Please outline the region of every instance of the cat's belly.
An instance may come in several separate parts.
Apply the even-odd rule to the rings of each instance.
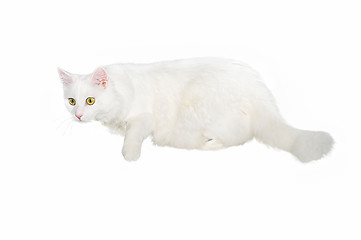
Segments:
[[[169,136],[161,136],[153,133],[153,140],[154,144],[161,146],[168,146],[185,149],[189,149],[210,150],[215,150],[220,149],[225,147],[218,139],[207,137],[204,133],[192,131],[192,132],[183,131],[178,129]]]
[[[199,118],[199,115],[193,112],[193,115],[179,113],[178,117],[175,121],[163,122],[157,125],[153,133],[153,141],[156,145],[165,146],[170,146],[178,148],[208,150],[214,150],[223,148],[242,144],[252,139],[253,136],[250,125],[250,120],[248,115],[241,111],[237,112],[225,110],[219,114],[217,118],[206,118],[208,117]]]
[[[239,145],[243,144],[253,138],[248,134],[241,134],[243,135],[233,134],[232,136],[222,135],[218,136],[210,134],[203,133],[189,132],[183,132],[178,130],[171,134],[171,137],[166,137],[168,136],[163,137],[153,133],[153,140],[154,144],[161,146],[168,146],[185,149],[211,150],[216,150],[232,146]]]

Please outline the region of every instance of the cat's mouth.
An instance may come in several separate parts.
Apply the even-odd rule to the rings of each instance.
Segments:
[[[84,117],[82,114],[80,117],[75,115],[74,121],[82,123],[86,123],[92,121],[92,119],[87,118],[89,117]]]

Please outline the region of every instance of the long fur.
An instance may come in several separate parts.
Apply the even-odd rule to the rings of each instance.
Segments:
[[[81,121],[97,120],[117,132],[125,134],[125,142],[123,148],[123,154],[127,160],[139,159],[142,141],[150,135],[155,144],[172,146],[178,148],[212,150],[243,144],[254,138],[270,146],[290,152],[300,160],[305,162],[321,158],[331,150],[334,141],[328,133],[306,131],[294,128],[285,123],[278,110],[273,97],[257,73],[247,65],[233,60],[212,58],[203,58],[144,64],[117,64],[105,66],[90,75],[79,75],[71,74],[60,69],[59,73],[64,83],[64,94],[67,107],[72,115],[82,115]],[[95,84],[94,78],[106,70],[102,79],[108,80],[102,84]],[[85,99],[90,96],[96,99],[95,104],[91,106],[84,104]],[[67,98],[74,98],[79,104],[72,106],[67,102]]]

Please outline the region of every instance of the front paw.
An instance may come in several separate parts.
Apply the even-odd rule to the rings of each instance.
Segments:
[[[125,159],[125,160],[130,161],[135,161],[139,159],[141,151],[140,147],[139,147],[135,145],[124,145],[123,148],[122,153]]]

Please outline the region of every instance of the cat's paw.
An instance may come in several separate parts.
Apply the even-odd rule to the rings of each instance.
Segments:
[[[125,160],[130,161],[135,161],[139,159],[141,151],[140,147],[135,145],[134,145],[127,144],[123,146],[123,148],[122,153],[125,159]]]

